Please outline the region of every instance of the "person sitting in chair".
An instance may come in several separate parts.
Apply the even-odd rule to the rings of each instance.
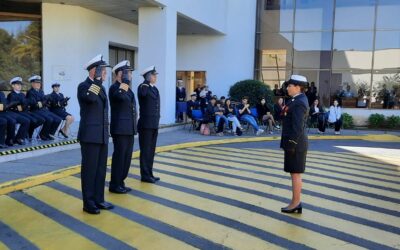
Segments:
[[[238,120],[234,105],[232,104],[230,99],[226,99],[225,104],[225,116],[227,117],[228,121],[232,122],[232,130],[234,135],[237,136],[242,134],[243,127],[241,125],[239,120]]]
[[[320,104],[318,99],[315,99],[311,107],[310,108],[310,120],[311,124],[318,123],[318,133],[321,134],[325,133],[325,113],[323,108]]]
[[[262,134],[265,131],[259,127],[257,123],[257,122],[252,114],[251,109],[250,111],[250,106],[248,102],[248,97],[243,97],[242,100],[242,105],[241,103],[238,107],[240,116],[240,120],[246,122],[252,126],[257,136]]]
[[[257,107],[258,119],[264,124],[268,124],[267,127],[268,130],[270,134],[273,134],[273,128],[276,127],[275,121],[267,104],[265,98],[261,98],[259,103],[257,104],[256,109]]]
[[[340,135],[340,131],[342,123],[342,115],[341,108],[337,99],[335,99],[330,107],[329,115],[328,120],[329,123],[333,123],[335,127],[335,135]]]

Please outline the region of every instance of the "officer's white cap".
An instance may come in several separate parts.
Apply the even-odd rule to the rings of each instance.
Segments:
[[[148,67],[142,71],[141,76],[145,76],[147,73],[158,74],[156,71],[155,66],[151,66],[149,67]]]
[[[192,92],[191,95],[192,96],[197,96],[197,93],[196,92]]]
[[[134,69],[132,68],[129,60],[125,60],[118,63],[118,64],[113,67],[112,72],[114,73],[118,73],[118,71],[119,71],[127,69],[133,71]]]
[[[288,82],[286,83],[291,84],[303,86],[306,86],[308,83],[307,78],[305,76],[299,75],[291,75],[291,76]]]
[[[41,77],[38,75],[34,75],[32,76],[27,80],[32,83],[33,82],[41,82]]]
[[[107,67],[111,67],[103,60],[103,56],[104,55],[100,54],[98,55],[90,60],[90,61],[85,64],[84,69],[89,70],[93,68],[93,67],[102,66]]]
[[[15,77],[11,79],[10,82],[11,85],[15,83],[21,83],[22,85],[22,78],[20,77]]]

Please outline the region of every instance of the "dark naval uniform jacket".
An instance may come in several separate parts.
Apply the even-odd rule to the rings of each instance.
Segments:
[[[111,122],[110,131],[112,135],[137,135],[137,112],[135,96],[133,92],[130,88],[126,91],[120,88],[121,83],[117,81],[109,88],[109,97],[111,109]]]
[[[309,111],[308,98],[302,93],[289,100],[283,111],[283,123],[281,141],[280,147],[286,150],[295,150],[299,152],[307,151],[308,145],[308,141],[306,127]]]
[[[139,85],[138,90],[138,99],[140,107],[140,115],[138,123],[138,128],[140,133],[140,129],[158,129],[159,125],[160,115],[160,97],[158,89],[154,86],[153,88],[149,82],[145,81]]]
[[[78,140],[82,142],[87,143],[108,144],[109,140],[109,132],[108,125],[109,127],[108,116],[108,101],[105,89],[101,84],[97,84],[92,80],[88,77],[85,81],[79,84],[78,89],[78,100],[80,107],[80,116],[81,118],[79,128],[78,136]],[[94,88],[98,91],[98,95],[89,90]],[[96,85],[91,86],[92,84]]]

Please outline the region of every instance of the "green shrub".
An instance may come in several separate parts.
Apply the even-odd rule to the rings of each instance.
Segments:
[[[369,127],[374,128],[382,128],[385,124],[385,118],[383,114],[382,114],[374,113],[376,114],[371,114],[369,118],[368,117]]]
[[[354,127],[353,118],[350,114],[346,113],[344,113],[342,114],[343,128],[348,129],[350,129]]]
[[[397,116],[393,115],[386,118],[386,123],[387,127],[391,129],[400,128],[400,116]]]
[[[241,102],[242,97],[246,96],[249,97],[249,104],[254,105],[258,103],[259,99],[263,97],[266,98],[266,102],[270,107],[273,103],[272,104],[273,100],[272,98],[273,94],[269,86],[264,83],[260,81],[254,80],[244,80],[236,83],[232,86],[231,86],[229,91],[229,95],[232,100],[232,101]]]

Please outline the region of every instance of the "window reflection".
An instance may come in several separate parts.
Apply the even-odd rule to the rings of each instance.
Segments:
[[[331,49],[332,37],[330,32],[313,32],[309,33],[295,33],[294,40],[294,68],[300,68],[327,69],[331,68]]]
[[[331,30],[333,22],[333,8],[334,0],[296,0],[296,6],[295,31],[308,31]]]
[[[375,6],[376,0],[336,0],[335,21],[335,30],[364,30],[373,29],[374,24]]]
[[[294,0],[264,0],[264,10],[261,15],[261,22],[262,32],[274,32],[293,31],[294,4]]]
[[[377,17],[377,29],[400,29],[399,12],[400,14],[400,1],[398,0],[379,0],[378,4]]]

